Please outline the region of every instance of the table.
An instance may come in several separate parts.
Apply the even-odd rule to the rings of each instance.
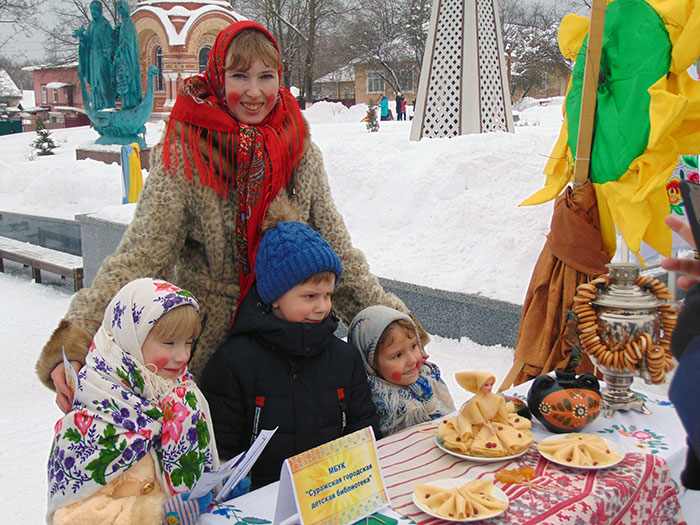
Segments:
[[[653,415],[646,416],[636,412],[616,412],[612,418],[599,417],[584,430],[598,434],[620,445],[628,453],[623,461],[610,469],[591,471],[566,468],[547,462],[533,447],[524,455],[510,462],[479,464],[465,461],[443,452],[434,445],[438,421],[423,423],[378,441],[377,449],[385,483],[394,510],[419,525],[444,523],[421,512],[412,502],[411,496],[415,483],[433,479],[459,477],[472,478],[490,477],[501,468],[532,467],[537,472],[533,482],[552,490],[531,489],[526,486],[496,484],[509,495],[510,505],[505,514],[482,523],[489,524],[536,524],[643,523],[665,525],[685,522],[677,496],[677,489],[672,470],[680,472],[685,460],[685,433],[672,405],[666,397],[650,395],[645,400]],[[201,525],[214,525],[242,521],[262,525],[272,522],[277,492],[277,484],[272,484],[218,506],[198,520]],[[551,435],[538,421],[533,420],[532,434],[536,441]],[[509,391],[511,395],[525,398],[529,386],[528,382]]]

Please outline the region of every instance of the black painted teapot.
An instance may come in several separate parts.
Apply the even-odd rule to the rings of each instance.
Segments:
[[[576,376],[575,368],[580,360],[580,351],[579,347],[574,347],[569,362],[564,370],[557,370],[554,378],[550,375],[541,375],[535,378],[527,396],[528,407],[534,416],[550,431],[556,433],[577,432],[592,422],[600,412],[601,399],[599,382],[593,374],[587,373]]]

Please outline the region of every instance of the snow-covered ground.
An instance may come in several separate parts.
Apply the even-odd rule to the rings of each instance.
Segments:
[[[360,105],[349,110],[337,104],[320,103],[306,111],[313,139],[322,149],[334,197],[356,245],[364,251],[373,272],[380,276],[453,291],[474,293],[522,305],[530,275],[549,228],[551,204],[521,209],[516,205],[542,186],[545,178],[540,174],[561,125],[561,99],[551,104],[524,109],[514,133],[497,133],[409,142],[410,122],[382,122],[378,133],[369,133],[361,122],[366,110]],[[72,284],[47,277],[48,284],[34,284],[28,271],[10,263],[0,277],[0,336],[6,373],[0,390],[3,406],[0,416],[0,493],[4,497],[0,521],[10,523],[42,523],[45,509],[45,466],[54,423],[60,415],[52,394],[37,381],[33,368],[39,352],[69,305]],[[121,199],[120,167],[89,160],[75,161],[75,148],[95,140],[97,134],[88,127],[52,131],[53,138],[60,146],[52,157],[34,157],[30,145],[36,135],[29,133],[0,137],[0,210],[66,218],[120,205]],[[432,359],[439,364],[458,405],[466,399],[466,393],[453,381],[454,372],[468,369],[489,369],[502,379],[512,363],[513,348],[479,346],[465,337],[458,341],[436,337],[427,349]],[[162,131],[162,123],[148,124],[147,142],[154,143]],[[129,216],[134,205],[128,205],[115,214]]]

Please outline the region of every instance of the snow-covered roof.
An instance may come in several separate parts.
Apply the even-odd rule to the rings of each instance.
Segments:
[[[247,19],[233,10],[228,2],[219,0],[203,0],[187,1],[187,5],[200,6],[193,9],[180,5],[173,5],[173,1],[155,0],[139,2],[132,15],[141,12],[149,12],[156,16],[159,20],[166,33],[170,46],[185,45],[189,31],[199,18],[210,13],[224,13],[232,16],[237,20]],[[180,30],[176,29],[175,21],[177,21]],[[184,25],[180,25],[185,18]]]
[[[355,82],[354,66],[346,65],[319,78],[314,81],[320,83],[350,82]]]
[[[66,69],[71,68],[78,67],[78,61],[62,64],[42,64],[22,67],[22,70],[32,72],[37,70],[50,69]]]
[[[55,81],[46,84],[46,87],[50,89],[58,89],[63,88],[72,85],[69,83]]]
[[[18,89],[16,85],[4,69],[0,69],[0,96],[5,97],[15,97],[22,98],[22,91]]]
[[[56,111],[70,111],[78,113],[86,114],[86,111],[82,108],[67,106],[55,106],[53,109]]]

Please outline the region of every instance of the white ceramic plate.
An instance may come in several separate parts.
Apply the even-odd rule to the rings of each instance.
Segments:
[[[435,511],[418,500],[414,492],[412,496],[413,503],[424,513],[436,518],[447,521],[460,522],[470,522],[482,520],[494,517],[503,513],[507,508],[485,515],[480,515],[468,518],[460,519],[454,519],[436,514]],[[451,488],[459,486],[474,480],[471,478],[446,478],[425,482],[423,483],[442,488]],[[504,501],[509,505],[509,498],[502,490],[494,486],[492,496],[497,499]]]
[[[436,437],[436,443],[439,448],[445,452],[456,457],[477,463],[491,463],[510,460],[522,456],[529,448],[524,449],[522,452],[514,455],[494,457],[478,456],[473,456],[464,454],[448,449],[441,441],[437,435]]]
[[[604,465],[588,466],[582,466],[572,465],[571,463],[559,461],[550,455],[539,450],[539,443],[537,447],[538,451],[543,457],[552,462],[569,468],[588,470],[594,470],[605,469],[616,465],[624,459],[626,453],[623,448],[616,443],[610,441],[600,436],[611,450],[620,456],[619,460]],[[540,441],[540,443],[544,443],[553,440],[561,439],[572,434],[570,433],[566,433],[562,434],[558,434],[550,436]]]

